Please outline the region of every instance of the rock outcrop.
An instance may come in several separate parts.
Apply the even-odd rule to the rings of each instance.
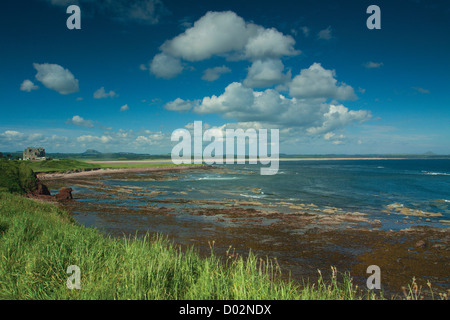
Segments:
[[[72,193],[71,192],[73,191],[72,188],[66,187],[64,187],[59,190],[59,191],[55,196],[56,199],[59,200],[68,200],[73,199]]]

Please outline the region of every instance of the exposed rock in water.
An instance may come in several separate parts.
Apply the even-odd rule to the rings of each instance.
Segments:
[[[58,200],[68,200],[73,199],[72,192],[73,191],[72,188],[66,187],[64,187],[59,190],[58,194],[55,195],[55,198]]]
[[[428,245],[427,244],[424,240],[420,240],[416,242],[415,246],[419,248],[424,248]]]

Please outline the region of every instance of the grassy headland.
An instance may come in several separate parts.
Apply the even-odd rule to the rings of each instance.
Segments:
[[[176,166],[172,163],[122,163],[118,164],[114,163],[90,162],[83,161],[71,159],[63,159],[61,160],[30,161],[25,161],[32,170],[36,173],[51,173],[56,172],[61,173],[71,171],[85,171],[103,169],[115,169],[138,168],[157,167]]]
[[[33,171],[25,162],[17,161],[0,161],[0,192],[8,192],[22,194],[28,193],[35,184],[37,180]]]

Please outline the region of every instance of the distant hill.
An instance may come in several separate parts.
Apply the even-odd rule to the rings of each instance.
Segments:
[[[119,160],[142,160],[171,159],[171,155],[169,154],[156,155],[131,153],[127,152],[103,153],[93,149],[89,149],[82,153],[46,153],[46,156],[55,159],[63,159],[96,160],[108,161]],[[450,155],[439,155],[430,151],[422,154],[361,154],[357,155],[341,154],[307,154],[309,155],[301,154],[279,154],[280,158],[340,158],[400,158],[423,159],[449,159]],[[22,158],[22,151],[10,152],[2,151],[0,155],[4,155],[0,159],[6,159],[9,154],[13,160]]]
[[[87,150],[82,154],[87,155],[97,155],[102,154],[102,153],[96,150],[90,149]]]

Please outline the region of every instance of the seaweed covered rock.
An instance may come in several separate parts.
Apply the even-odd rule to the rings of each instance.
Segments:
[[[62,187],[59,191],[55,196],[56,199],[59,200],[68,200],[73,199],[72,192],[73,191],[72,188],[66,187]]]

